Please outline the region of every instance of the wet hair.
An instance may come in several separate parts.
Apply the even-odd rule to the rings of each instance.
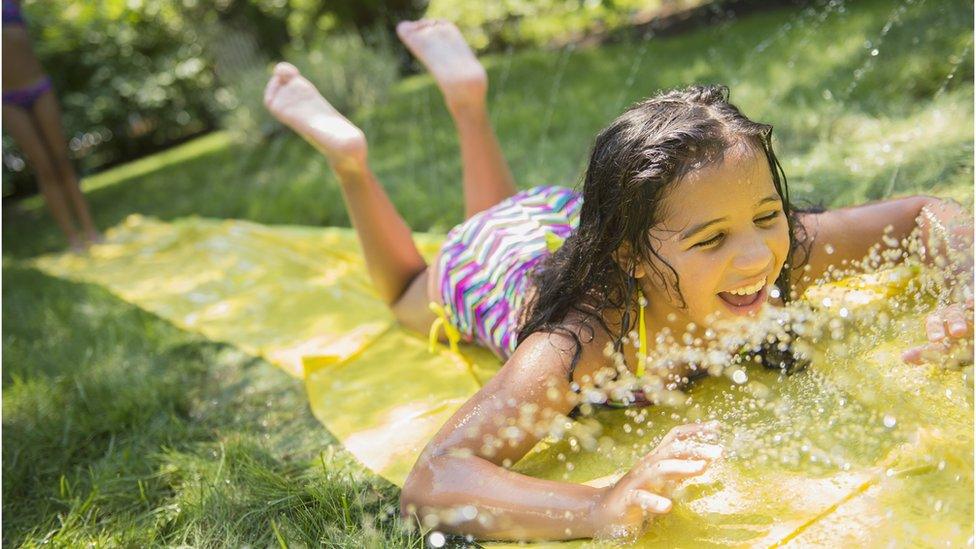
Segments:
[[[565,333],[575,342],[570,370],[570,378],[583,350],[579,334],[586,331],[591,342],[595,330],[589,321],[572,327],[567,318],[575,310],[585,319],[593,319],[613,339],[615,350],[621,350],[623,337],[632,329],[629,312],[636,297],[636,278],[618,262],[618,252],[624,245],[633,251],[634,260],[652,264],[652,276],[685,306],[679,290],[678,273],[660,256],[651,242],[650,230],[668,215],[663,206],[667,193],[688,173],[722,161],[726,151],[745,144],[765,156],[789,226],[790,250],[776,284],[785,300],[789,300],[796,252],[804,247],[794,208],[790,203],[786,177],[771,147],[773,126],[752,121],[729,101],[729,89],[721,85],[696,85],[682,89],[666,91],[631,106],[597,135],[582,183],[582,207],[578,227],[555,253],[541,262],[531,275],[537,293],[528,305],[518,336],[519,344],[533,332]],[[620,333],[613,334],[601,314],[609,308],[623,311]]]

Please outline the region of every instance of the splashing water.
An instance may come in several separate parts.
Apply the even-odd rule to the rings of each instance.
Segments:
[[[776,546],[781,543],[868,545],[894,539],[909,545],[920,541],[964,545],[972,526],[973,496],[973,357],[964,350],[925,367],[902,364],[899,353],[910,343],[922,341],[921,320],[936,305],[957,298],[968,277],[951,266],[971,264],[971,253],[944,252],[945,261],[936,261],[932,250],[941,250],[959,231],[940,225],[924,240],[918,232],[900,242],[889,235],[861,262],[828,272],[799,299],[782,308],[766,307],[757,318],[711,325],[688,345],[685,338],[659,337],[646,364],[648,373],[640,379],[630,374],[620,353],[606,352],[613,363],[574,388],[580,414],[575,418],[548,415],[537,404],[524,405],[482,444],[486,456],[506,445],[517,445],[528,433],[546,440],[518,464],[504,463],[522,473],[558,480],[607,485],[653,449],[671,427],[686,423],[718,419],[725,427],[721,442],[727,453],[705,476],[685,483],[674,495],[674,511],[657,521],[640,540],[642,546],[699,544]],[[639,401],[638,393],[655,405],[612,410],[605,403]],[[454,524],[468,520],[462,508],[447,511],[439,519]],[[476,520],[492,525],[493,517],[483,513]],[[548,396],[554,400],[563,396],[551,385]],[[551,463],[564,465],[553,474]]]

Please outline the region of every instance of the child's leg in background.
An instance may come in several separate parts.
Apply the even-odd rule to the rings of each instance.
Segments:
[[[80,188],[76,173],[68,155],[68,143],[64,136],[62,124],[60,107],[53,91],[49,90],[37,100],[32,109],[32,113],[58,175],[61,189],[66,199],[71,205],[80,226],[83,230],[86,238],[90,243],[99,241],[101,237],[93,222],[87,202]]]
[[[84,241],[72,217],[69,201],[59,181],[58,170],[45,145],[43,136],[29,111],[21,107],[5,104],[2,109],[4,126],[27,157],[37,177],[38,186],[57,225],[64,234],[73,250],[81,252],[84,248]]]
[[[466,219],[516,193],[514,180],[490,122],[487,109],[487,74],[454,25],[445,21],[422,20],[414,22],[401,22],[397,27],[397,33],[408,48],[432,73],[442,92],[458,132],[463,166],[463,183]]]
[[[300,75],[295,67],[286,63],[279,63],[265,91],[265,105],[278,119],[296,131],[325,155],[338,178],[345,203],[362,246],[369,274],[380,296],[393,310],[399,320],[410,328],[424,332],[435,317],[427,308],[426,293],[418,300],[417,287],[426,288],[427,265],[413,242],[410,228],[399,214],[369,168],[367,161],[367,143],[363,132],[339,113],[322,97],[310,82]]]

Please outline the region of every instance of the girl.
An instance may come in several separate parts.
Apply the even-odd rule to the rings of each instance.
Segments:
[[[426,448],[403,486],[402,513],[454,517],[438,528],[493,539],[560,539],[638,534],[651,517],[670,511],[668,495],[676,483],[701,473],[723,450],[707,440],[718,427],[711,423],[679,426],[614,485],[602,488],[530,478],[507,470],[537,443],[541,434],[523,431],[503,444],[484,444],[509,424],[497,418],[516,418],[530,408],[540,423],[571,413],[579,401],[574,390],[598,377],[611,360],[604,352],[608,345],[623,357],[622,367],[641,374],[640,345],[627,335],[640,314],[653,334],[687,334],[692,340],[716,320],[754,315],[766,302],[781,303],[827,270],[828,264],[859,259],[888,231],[900,239],[929,224],[923,210],[942,220],[966,215],[958,208],[928,197],[913,197],[823,213],[799,214],[790,205],[785,178],[770,145],[772,127],[751,121],[729,102],[725,87],[696,87],[664,93],[632,106],[597,136],[580,195],[568,189],[542,186],[518,193],[489,122],[486,106],[487,75],[453,24],[437,21],[401,22],[396,31],[409,49],[434,75],[459,133],[467,220],[450,232],[436,261],[428,267],[414,246],[410,231],[368,168],[365,135],[338,112],[290,64],[278,64],[265,92],[266,107],[323,153],[337,175],[373,281],[402,324],[426,332],[440,306],[460,337],[489,347],[506,362],[500,372],[452,417]],[[933,317],[929,332],[934,344],[971,334],[963,308],[955,306]],[[655,372],[678,380],[686,372]]]
[[[51,79],[45,74],[32,48],[25,21],[18,0],[2,0],[2,42],[3,46],[2,105],[3,125],[26,156],[37,175],[38,185],[47,205],[59,228],[67,238],[71,250],[77,253],[85,250],[90,244],[101,241],[101,236],[94,224],[88,205],[79,187],[77,177],[68,154],[67,142],[63,134],[60,108],[52,87]]]

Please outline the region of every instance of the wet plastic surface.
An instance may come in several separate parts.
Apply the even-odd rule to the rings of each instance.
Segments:
[[[651,526],[638,545],[651,547],[788,546],[971,546],[973,526],[973,371],[901,364],[899,351],[922,338],[919,311],[906,313],[894,285],[876,278],[829,289],[835,296],[854,291],[850,306],[868,320],[883,311],[895,320],[840,344],[824,345],[809,369],[789,377],[751,366],[744,384],[723,377],[698,380],[689,391],[690,401],[680,408],[601,411],[584,421],[598,450],[587,452],[569,438],[541,443],[513,469],[535,476],[596,484],[612,482],[677,423],[716,417],[726,425],[724,441],[729,454],[704,476],[686,484],[675,497],[674,511]],[[134,216],[107,234],[108,243],[95,247],[89,256],[53,255],[36,261],[37,267],[52,275],[103,285],[118,296],[187,329],[262,356],[294,376],[303,377],[314,414],[367,468],[400,486],[426,442],[453,412],[500,368],[497,359],[484,349],[461,347],[473,368],[445,349],[430,355],[425,336],[400,329],[372,289],[352,230],[264,226],[247,222],[187,218],[170,223]],[[436,251],[440,236],[416,235],[428,259]]]

